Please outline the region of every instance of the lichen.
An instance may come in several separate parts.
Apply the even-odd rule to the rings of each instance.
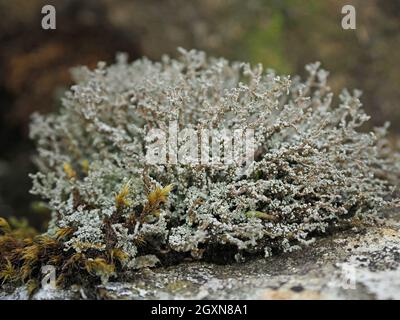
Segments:
[[[93,72],[84,67],[73,72],[77,82],[66,94],[58,113],[32,116],[31,136],[37,143],[39,171],[31,176],[33,180],[32,193],[41,196],[53,211],[48,233],[23,244],[13,245],[8,253],[2,249],[1,269],[7,276],[2,281],[8,281],[13,269],[24,270],[24,279],[34,278],[31,267],[38,263],[55,264],[59,275],[67,283],[93,277],[104,282],[143,265],[135,259],[152,255],[163,264],[174,263],[187,259],[225,260],[225,255],[241,261],[249,256],[260,255],[268,256],[278,251],[292,251],[312,242],[316,236],[346,225],[355,218],[360,219],[371,217],[386,207],[399,205],[393,194],[395,177],[399,177],[400,165],[399,156],[390,150],[385,137],[387,126],[366,133],[359,129],[369,118],[364,112],[360,100],[360,92],[343,90],[337,104],[327,84],[328,73],[317,63],[306,66],[309,76],[303,81],[298,77],[277,76],[271,69],[264,72],[261,64],[253,67],[246,63],[231,63],[224,59],[208,58],[203,52],[180,50],[181,56],[176,60],[165,56],[160,63],[144,59],[128,63],[125,55],[119,55],[116,64],[108,66],[101,62]],[[255,150],[251,162],[199,163],[188,161],[148,162],[146,156],[150,141],[148,133],[156,127],[168,137],[171,123],[176,123],[179,130],[253,130]],[[185,141],[177,141],[177,148],[185,147]],[[10,258],[16,251],[20,253],[14,258]],[[56,251],[49,254],[49,246]]]

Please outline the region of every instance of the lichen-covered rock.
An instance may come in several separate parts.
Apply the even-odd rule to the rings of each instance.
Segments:
[[[57,290],[41,289],[31,298],[36,299],[142,299],[344,299],[400,299],[400,222],[390,219],[370,226],[358,226],[344,232],[331,235],[319,239],[314,243],[301,251],[272,256],[268,259],[258,259],[243,263],[235,263],[223,266],[204,262],[188,262],[173,266],[139,270],[133,279],[100,285],[93,289],[74,287],[68,290]],[[28,299],[29,295],[24,287],[0,293],[0,299]]]
[[[223,59],[207,58],[203,52],[182,50],[178,61],[165,56],[160,63],[144,59],[128,64],[125,56],[120,55],[116,64],[108,67],[101,63],[94,72],[84,68],[74,71],[77,82],[66,95],[60,113],[43,116],[35,114],[30,135],[37,142],[39,172],[33,175],[33,192],[48,200],[53,216],[48,233],[49,237],[57,236],[69,258],[92,274],[114,276],[123,271],[138,269],[137,257],[152,255],[165,264],[180,262],[187,258],[225,261],[241,261],[250,255],[270,255],[275,251],[291,251],[313,242],[315,236],[337,227],[350,225],[398,201],[389,198],[394,188],[391,179],[399,175],[399,158],[388,150],[385,138],[386,127],[365,134],[358,129],[368,118],[361,106],[359,92],[342,91],[338,102],[333,103],[333,95],[326,83],[328,74],[317,63],[306,66],[310,76],[305,80],[279,76],[270,70],[264,73],[261,64],[253,68],[247,63],[231,63]],[[57,268],[63,273],[65,261],[61,259]],[[223,156],[216,161],[214,151]],[[175,131],[184,134],[175,138]],[[234,145],[238,141],[245,145]]]

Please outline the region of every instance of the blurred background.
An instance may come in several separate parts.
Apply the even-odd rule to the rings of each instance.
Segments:
[[[99,60],[112,62],[117,51],[128,52],[131,60],[144,56],[158,60],[165,53],[175,56],[177,47],[202,49],[211,55],[222,56],[232,60],[259,62],[282,73],[304,75],[304,64],[318,60],[331,72],[330,85],[336,93],[343,87],[358,88],[364,91],[363,102],[372,119],[370,125],[381,125],[386,121],[391,121],[393,142],[400,133],[400,69],[398,56],[400,51],[400,0],[155,0],[0,0],[0,217],[27,217],[36,228],[43,228],[48,214],[38,200],[29,195],[30,183],[27,173],[35,171],[31,161],[35,148],[28,138],[28,129],[30,114],[35,111],[50,112],[59,108],[59,98],[71,83],[69,68],[79,65],[94,67]],[[48,3],[56,7],[57,30],[43,30],[41,26],[41,8]],[[341,26],[342,15],[341,10],[346,3],[356,7],[357,19],[357,30],[343,30]]]

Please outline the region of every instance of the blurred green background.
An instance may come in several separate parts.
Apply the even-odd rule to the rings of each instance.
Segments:
[[[0,0],[0,216],[27,216],[36,227],[41,227],[47,213],[28,193],[30,183],[27,173],[35,170],[31,161],[34,149],[27,135],[30,114],[34,111],[49,112],[59,107],[59,98],[71,82],[68,70],[73,66],[85,64],[94,67],[99,60],[112,62],[116,51],[127,51],[133,60],[144,55],[157,60],[165,53],[175,56],[177,46],[201,49],[212,55],[223,56],[230,59],[262,63],[283,73],[304,74],[304,64],[318,60],[331,72],[330,85],[336,93],[344,87],[362,89],[365,108],[372,117],[370,125],[380,125],[389,120],[392,124],[392,138],[395,144],[400,133],[400,70],[398,57],[400,50],[400,0],[230,0],[45,0]],[[41,8],[46,4],[53,4],[57,11],[57,30],[41,30]],[[341,9],[346,3],[356,7],[357,19],[357,30],[343,30],[341,26]]]

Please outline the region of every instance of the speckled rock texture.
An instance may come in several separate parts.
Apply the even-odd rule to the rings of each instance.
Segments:
[[[303,250],[274,256],[267,259],[258,259],[240,264],[218,265],[201,262],[190,262],[164,268],[146,269],[139,271],[130,282],[120,283],[113,283],[90,290],[77,287],[66,290],[40,290],[31,298],[36,299],[400,299],[400,212],[389,214],[384,220],[375,225],[358,227],[318,240]],[[28,299],[25,288],[5,289],[0,295],[0,299]]]

